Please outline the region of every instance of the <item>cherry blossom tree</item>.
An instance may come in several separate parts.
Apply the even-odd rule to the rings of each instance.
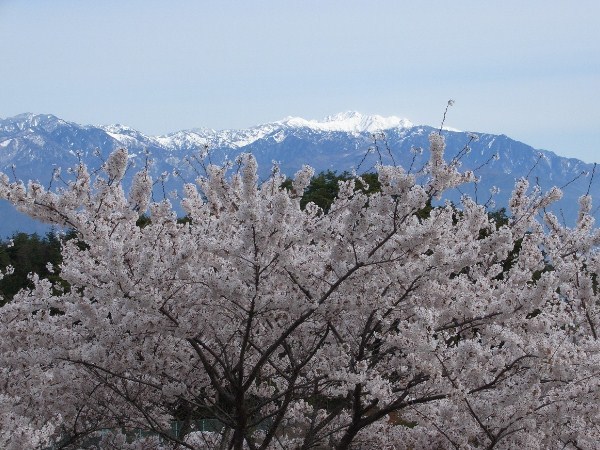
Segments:
[[[35,288],[22,291],[0,310],[0,445],[4,448],[143,448],[179,449],[442,448],[594,448],[600,440],[598,251],[600,233],[594,229],[589,196],[583,196],[577,226],[569,229],[544,209],[561,195],[558,189],[543,194],[521,179],[513,191],[509,224],[497,224],[480,205],[465,197],[459,208],[449,204],[421,213],[429,200],[475,177],[444,161],[444,138],[432,133],[429,164],[419,178],[398,167],[378,167],[381,192],[366,195],[366,182],[353,179],[340,183],[339,194],[326,214],[312,203],[301,209],[300,200],[313,172],[306,166],[295,175],[290,190],[282,186],[286,178],[275,169],[268,180],[259,183],[255,158],[246,154],[239,173],[229,173],[226,167],[208,166],[206,176],[186,185],[180,199],[188,219],[179,222],[169,200],[151,204],[152,181],[147,169],[137,173],[128,194],[121,185],[128,159],[126,150],[115,151],[106,162],[103,175],[93,178],[84,165],[77,166],[75,179],[59,193],[47,190],[37,183],[21,184],[0,175],[0,195],[31,216],[75,230],[77,238],[63,242],[61,272],[68,289],[31,275]],[[149,209],[150,221],[140,227],[139,214]],[[198,428],[203,419],[210,419],[209,431]]]

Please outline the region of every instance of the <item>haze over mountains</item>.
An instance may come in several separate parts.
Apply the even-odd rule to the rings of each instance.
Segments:
[[[94,126],[68,122],[49,114],[24,114],[0,120],[0,171],[24,180],[33,179],[49,185],[54,167],[62,167],[64,173],[80,159],[91,167],[99,167],[110,152],[119,147],[127,147],[134,167],[142,168],[148,158],[152,160],[152,173],[156,180],[162,173],[169,174],[164,183],[156,183],[155,200],[163,199],[164,194],[180,188],[184,181],[194,181],[199,166],[196,155],[208,148],[211,163],[221,164],[245,152],[255,154],[261,175],[267,178],[274,162],[278,162],[283,173],[291,175],[305,163],[319,171],[328,170],[364,172],[375,168],[378,163],[402,165],[406,170],[418,171],[428,159],[428,135],[437,128],[413,124],[406,119],[348,112],[328,117],[320,121],[292,117],[242,130],[214,130],[201,128],[176,132],[162,136],[149,136],[124,125]],[[544,191],[552,186],[565,187],[563,199],[553,208],[569,225],[574,222],[578,211],[577,199],[588,190],[592,165],[573,158],[565,158],[548,151],[538,150],[503,135],[483,134],[444,129],[447,146],[446,160],[462,154],[466,144],[471,150],[461,157],[462,169],[473,169],[482,182],[463,186],[460,191],[448,194],[451,200],[457,201],[462,193],[468,193],[482,203],[489,201],[491,188],[495,187],[500,190],[493,198],[497,208],[506,206],[516,179],[527,175],[532,185],[539,184]],[[17,231],[34,232],[48,229],[17,213],[5,202],[0,202],[0,238]],[[591,184],[590,193],[600,200],[600,179]],[[137,170],[133,168],[128,171],[129,178]],[[60,184],[55,180],[53,186]]]

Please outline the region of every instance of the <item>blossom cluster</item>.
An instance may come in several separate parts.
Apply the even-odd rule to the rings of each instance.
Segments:
[[[99,434],[103,448],[357,448],[425,449],[430,448],[593,448],[600,440],[599,253],[600,233],[594,228],[589,197],[582,198],[578,225],[569,229],[544,209],[561,194],[530,191],[526,179],[516,183],[508,224],[496,223],[484,207],[465,197],[460,206],[430,207],[431,198],[473,178],[444,161],[444,138],[432,135],[428,178],[419,180],[399,167],[379,167],[380,192],[367,195],[352,179],[341,184],[338,196],[326,214],[312,203],[301,209],[300,201],[313,173],[307,166],[297,173],[289,189],[277,169],[267,181],[259,182],[255,158],[244,155],[240,172],[229,174],[224,167],[208,166],[206,176],[184,187],[182,203],[187,220],[178,220],[169,200],[151,203],[152,180],[147,170],[138,173],[128,194],[121,183],[127,164],[127,151],[119,150],[106,161],[105,176],[92,179],[86,166],[77,167],[75,181],[58,193],[34,183],[12,183],[0,174],[0,196],[34,217],[73,228],[78,238],[64,241],[60,275],[69,285],[64,290],[33,276],[34,288],[22,291],[0,311],[0,447],[5,448],[41,448],[53,444],[78,449]],[[218,423],[206,432],[197,425],[206,418]],[[148,210],[150,220],[142,226],[136,220]]]

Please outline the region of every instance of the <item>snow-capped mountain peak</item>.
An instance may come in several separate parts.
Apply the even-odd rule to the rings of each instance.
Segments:
[[[98,127],[108,132],[118,134],[129,134],[138,133],[138,131],[128,126],[120,124],[114,124],[110,125],[106,125]]]
[[[328,116],[320,120],[308,120],[303,118],[290,116],[278,121],[264,124],[241,130],[215,130],[199,128],[191,130],[187,130],[156,137],[156,141],[169,148],[177,148],[193,146],[203,143],[209,143],[221,147],[240,148],[251,144],[268,136],[272,136],[277,141],[281,142],[289,132],[305,128],[320,132],[342,132],[354,134],[371,133],[400,128],[409,128],[414,125],[408,120],[394,116],[386,117],[378,115],[365,115],[354,111],[350,111]],[[113,137],[117,138],[117,128],[104,127]]]
[[[3,121],[1,118],[3,128],[8,126],[22,131],[31,130],[38,128],[42,128],[48,131],[69,123],[51,114],[23,113]]]
[[[378,115],[364,115],[355,111],[348,111],[328,116],[321,120],[309,120],[298,117],[288,117],[277,123],[293,128],[307,127],[313,129],[321,131],[334,131],[355,133],[370,132],[376,132],[396,128],[408,128],[414,126],[409,120],[393,116],[385,117]]]
[[[181,189],[181,181],[192,182],[198,174],[192,157],[208,147],[210,151],[210,162],[218,164],[233,160],[242,152],[253,153],[262,171],[260,177],[268,177],[273,161],[278,161],[281,172],[289,175],[308,162],[317,170],[369,170],[381,163],[399,164],[409,170],[426,166],[428,155],[413,150],[429,148],[428,135],[440,128],[423,125],[414,126],[406,119],[363,114],[356,112],[344,112],[318,120],[290,117],[244,129],[217,130],[202,128],[183,130],[161,136],[148,136],[126,125],[81,125],[63,120],[50,114],[25,114],[0,120],[0,171],[11,174],[16,165],[16,177],[37,180],[45,184],[52,178],[51,166],[69,168],[81,160],[95,169],[115,148],[126,147],[137,168],[144,167],[147,157],[155,163],[150,166],[154,177],[164,173],[179,173],[166,181],[161,193]],[[499,206],[506,206],[516,178],[523,176],[539,179],[543,190],[553,185],[568,186],[560,206],[567,217],[577,217],[578,197],[590,189],[589,180],[581,176],[582,172],[593,173],[593,166],[574,159],[567,160],[545,151],[543,162],[539,156],[541,152],[502,135],[481,134],[479,140],[473,141],[468,133],[450,130],[445,133],[448,159],[458,154],[464,156],[461,161],[465,170],[474,169],[481,180],[476,189],[469,184],[460,192],[482,197],[493,188],[501,191],[494,199]],[[0,237],[20,228],[13,215],[9,216],[4,204],[0,201],[0,217],[11,217],[0,222]],[[371,152],[375,143],[372,134],[385,132],[387,150]],[[591,189],[600,197],[600,188],[594,183]],[[466,142],[471,150],[467,155],[464,151]],[[600,212],[595,215],[600,221]]]

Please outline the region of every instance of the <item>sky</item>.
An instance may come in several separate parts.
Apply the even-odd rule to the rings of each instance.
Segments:
[[[152,136],[197,127],[220,129],[244,128],[293,116],[316,119],[344,111],[404,117],[417,124],[438,126],[449,98],[455,101],[447,116],[446,125],[463,130],[507,135],[532,146],[590,162],[600,162],[600,1],[510,0],[497,1],[465,0],[360,1],[354,0],[187,0],[0,0],[0,118],[6,118],[25,112],[53,114],[63,119],[83,124],[125,124]]]

